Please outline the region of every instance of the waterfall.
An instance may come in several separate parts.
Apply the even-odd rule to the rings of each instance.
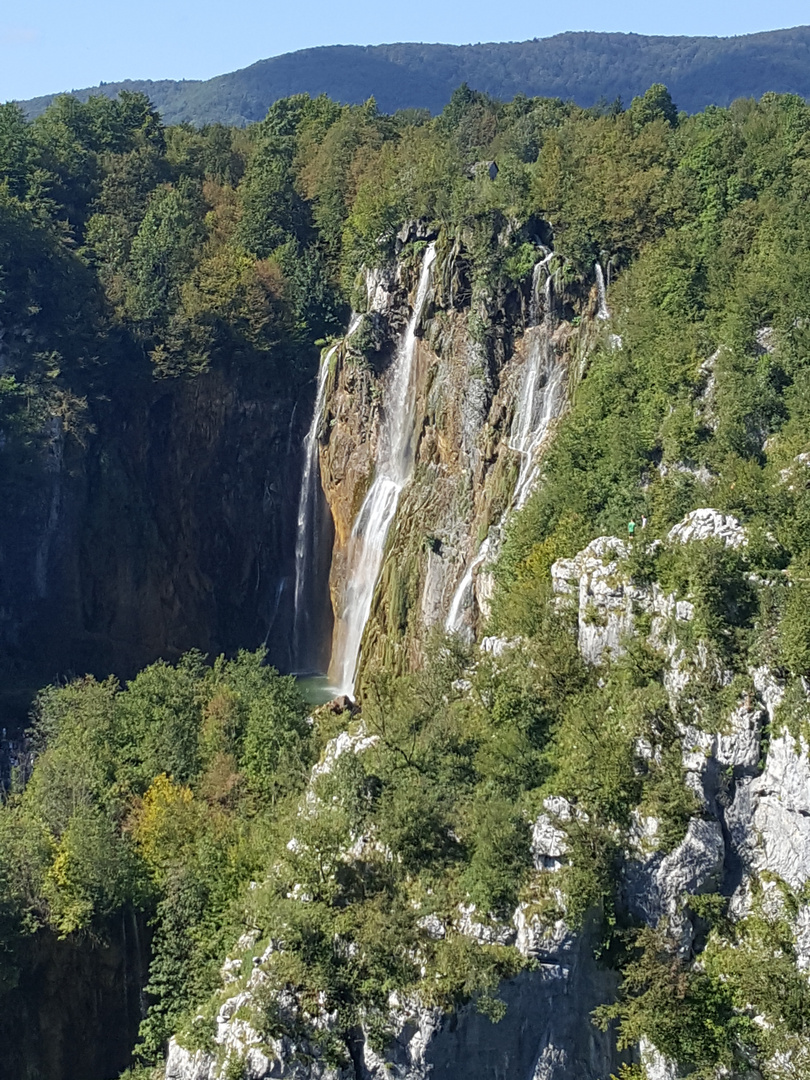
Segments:
[[[509,439],[509,447],[520,454],[519,472],[509,509],[519,510],[525,505],[539,473],[539,464],[536,457],[552,422],[560,413],[564,400],[566,376],[566,366],[556,355],[553,338],[555,328],[554,311],[553,275],[548,270],[554,252],[549,252],[534,267],[532,279],[531,324],[527,331],[528,354]],[[473,585],[475,572],[498,545],[502,526],[508,510],[499,523],[493,526],[466,570],[454,593],[445,625],[447,633],[457,633],[472,638],[466,617],[473,601]],[[544,271],[546,275],[542,291],[540,285]],[[540,309],[540,293],[543,297],[542,313]]]
[[[311,421],[303,444],[304,460],[298,506],[295,560],[293,637],[292,657],[300,673],[309,673],[316,669],[318,627],[313,624],[313,608],[315,604],[312,585],[322,554],[318,549],[321,538],[319,515],[322,499],[320,488],[318,435],[325,401],[326,389],[331,360],[341,343],[338,342],[321,355],[316,394]],[[362,316],[354,314],[343,342],[352,336],[362,322]]]
[[[475,571],[486,559],[492,544],[492,532],[483,541],[476,556],[471,562],[461,580],[454,594],[445,624],[445,628],[448,633],[461,634],[472,641],[472,630],[465,627],[465,614],[471,605],[473,590],[473,580]]]
[[[598,294],[597,320],[606,321],[611,318],[611,312],[607,305],[605,279],[600,262],[596,261],[595,266],[595,271]],[[621,334],[611,333],[608,339],[609,346],[611,350],[621,349],[623,345]],[[608,279],[609,285],[612,264],[612,260],[609,260],[607,265]]]
[[[148,1009],[147,997],[145,989],[145,983],[142,960],[142,947],[140,935],[138,919],[134,907],[129,906],[129,911],[133,929],[133,936],[135,945],[136,967],[136,971],[139,1000],[139,1014],[141,1020],[145,1019]]]
[[[324,403],[326,387],[331,359],[339,345],[335,345],[322,354],[318,376],[317,389],[312,418],[304,443],[304,461],[298,508],[295,554],[295,581],[293,635],[293,656],[297,666],[306,658],[308,641],[312,632],[309,618],[310,612],[306,600],[309,571],[316,561],[316,548],[319,533],[316,524],[319,501],[319,486],[318,435]]]
[[[548,274],[544,289],[544,314],[541,323],[528,331],[530,341],[526,367],[510,435],[509,447],[520,454],[519,472],[512,500],[512,508],[517,509],[524,507],[540,469],[535,459],[552,421],[558,416],[564,400],[566,366],[557,358],[553,340],[554,326],[554,293],[553,276]]]
[[[604,321],[610,319],[610,312],[606,300],[606,290],[604,276],[600,262],[596,261],[595,270],[598,294],[598,303],[597,318]]]
[[[542,294],[541,284],[544,272],[549,277],[549,265],[554,255],[554,251],[543,248],[544,256],[535,264],[532,274],[530,309],[530,326],[536,326],[541,316],[539,301]]]
[[[288,426],[288,432],[286,450],[286,454],[289,459],[290,453],[291,455],[293,438],[298,401],[296,400],[293,405],[291,412],[290,420]]]
[[[355,520],[348,545],[344,605],[338,622],[330,672],[332,679],[344,694],[353,694],[362,638],[382,564],[387,535],[395,514],[400,493],[410,478],[414,463],[416,384],[415,376],[416,334],[428,293],[435,256],[435,246],[432,242],[425,251],[413,313],[395,354],[384,393],[373,482]]]

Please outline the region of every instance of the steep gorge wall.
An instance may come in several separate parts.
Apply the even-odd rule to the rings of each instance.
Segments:
[[[19,981],[9,994],[0,992],[0,1080],[86,1080],[90,1077],[114,1077],[131,1064],[132,1052],[145,1005],[143,994],[149,960],[149,934],[142,917],[125,910],[106,927],[103,937],[59,939],[45,931],[21,942],[16,960],[19,968]]]
[[[664,590],[657,581],[639,584],[626,571],[630,544],[612,535],[597,538],[573,558],[557,560],[551,572],[558,605],[574,613],[582,658],[594,666],[625,651],[631,634],[644,635],[668,658],[662,680],[677,721],[676,749],[682,760],[684,782],[697,799],[680,839],[671,849],[661,837],[659,820],[634,810],[621,838],[621,904],[639,923],[668,934],[672,944],[670,973],[675,1011],[688,1009],[677,982],[678,957],[691,971],[701,971],[707,930],[695,898],[711,894],[725,898],[732,925],[743,927],[741,950],[745,948],[745,921],[751,917],[755,935],[762,932],[762,913],[784,919],[789,941],[765,956],[791,961],[800,977],[810,971],[810,825],[810,774],[806,728],[794,734],[782,727],[779,711],[786,690],[780,674],[763,665],[748,671],[748,682],[720,716],[694,714],[692,693],[716,660],[704,640],[685,651],[681,634],[695,619],[695,606],[687,597]],[[496,1025],[468,1004],[452,1014],[391,994],[391,1021],[396,1035],[381,1053],[367,1032],[357,1027],[351,1066],[330,1066],[314,1048],[283,1035],[260,1034],[262,990],[270,977],[265,968],[279,944],[259,944],[255,935],[236,945],[243,955],[225,962],[213,1050],[191,1052],[173,1040],[166,1067],[166,1080],[225,1080],[236,1061],[247,1080],[366,1080],[447,1078],[451,1080],[605,1080],[622,1068],[613,1030],[599,1031],[592,1023],[594,1009],[616,999],[619,979],[606,961],[596,962],[600,942],[588,921],[577,933],[567,927],[564,912],[521,900],[510,921],[495,926],[476,922],[475,907],[459,908],[456,929],[479,944],[513,944],[533,967],[500,985],[498,992],[507,1012]],[[564,797],[550,796],[532,827],[531,851],[540,894],[551,890],[569,855],[565,824],[582,812]],[[709,543],[744,549],[749,540],[741,522],[709,507],[691,512],[656,544],[672,549]],[[810,1058],[806,1036],[793,1033],[786,1049],[754,1068],[719,1069],[705,1075],[787,1079],[806,1076]],[[329,742],[303,803],[307,813],[318,812],[317,776],[332,771],[343,754],[363,757],[376,742],[361,725]],[[685,1074],[642,1037],[625,1058],[643,1064],[646,1080],[676,1080]],[[635,768],[667,751],[667,745],[637,740]],[[522,643],[489,638],[488,650],[497,662]],[[342,857],[360,870],[365,855],[362,837]],[[427,920],[426,933],[439,939],[448,930],[442,919]],[[731,686],[731,672],[714,672],[722,684]],[[317,1016],[317,1026],[328,1027],[334,1016]],[[742,962],[760,963],[755,952]],[[292,996],[286,1007],[296,1016]]]
[[[210,653],[267,643],[271,661],[288,670],[292,561],[300,453],[300,424],[310,407],[308,387],[296,409],[295,386],[272,370],[214,371],[193,380],[152,383],[114,400],[91,402],[92,428],[80,443],[54,420],[36,472],[6,483],[4,512],[0,518],[0,665],[7,716],[23,713],[33,689],[57,677],[88,673],[128,677],[159,656],[172,659],[193,646]]]
[[[629,634],[644,635],[666,658],[662,679],[677,726],[675,749],[696,804],[677,843],[669,849],[659,834],[660,821],[635,810],[622,842],[620,888],[624,908],[641,923],[670,933],[677,956],[699,964],[707,930],[689,899],[719,893],[736,925],[756,910],[760,898],[788,915],[798,971],[808,970],[808,909],[804,891],[810,876],[807,744],[804,737],[779,728],[778,707],[785,690],[778,670],[748,669],[745,687],[720,717],[698,715],[687,722],[694,685],[709,673],[720,686],[732,686],[732,671],[706,672],[707,644],[683,634],[696,615],[693,601],[654,582],[636,583],[626,566],[631,544],[607,535],[595,539],[573,559],[557,560],[551,572],[559,607],[577,616],[579,652],[590,666],[622,652]],[[482,341],[471,329],[469,294],[456,306],[444,290],[454,255],[445,251],[434,276],[431,297],[423,312],[415,354],[415,474],[402,490],[363,642],[362,666],[404,670],[418,662],[427,630],[446,621],[454,591],[489,534],[495,551],[521,465],[511,432],[534,339],[530,297],[517,293],[488,314],[491,333]],[[496,929],[475,922],[474,909],[458,909],[457,930],[480,943],[512,943],[537,966],[500,986],[507,1013],[497,1026],[468,1006],[451,1015],[391,996],[393,1040],[381,1053],[360,1026],[353,1037],[351,1066],[331,1067],[310,1047],[283,1036],[269,1038],[252,1026],[274,943],[226,963],[221,1003],[216,1017],[215,1052],[170,1046],[167,1080],[221,1080],[237,1060],[250,1080],[283,1077],[378,1080],[391,1075],[417,1080],[431,1076],[558,1080],[603,1080],[622,1065],[613,1036],[592,1026],[593,1009],[617,996],[618,975],[594,960],[596,942],[588,935],[521,901],[510,921]],[[336,529],[330,586],[337,614],[346,588],[346,552],[360,506],[373,480],[392,358],[413,307],[415,259],[403,259],[389,270],[370,275],[365,326],[334,352],[319,433],[321,479]],[[544,326],[554,353],[567,367],[569,388],[573,387],[595,336],[608,330],[603,301],[596,289],[579,297],[577,309],[561,289],[553,325]],[[550,888],[569,857],[564,824],[579,812],[565,797],[548,797],[531,833],[534,869]],[[749,542],[739,520],[705,507],[691,512],[650,550],[711,543],[737,550]],[[313,775],[328,770],[341,752],[361,755],[374,741],[361,726],[331,741]],[[652,1080],[675,1080],[679,1071],[643,1039],[629,1052]],[[484,560],[469,605],[468,631],[486,614],[488,584]],[[634,769],[671,748],[639,739],[634,751]],[[495,659],[521,643],[490,638],[487,646]],[[798,1040],[789,1064],[800,1072],[808,1051]],[[345,852],[346,863],[363,863],[361,842]],[[780,897],[778,881],[797,893],[795,908]],[[309,791],[307,807],[317,805],[317,793]],[[445,933],[440,920],[427,933]]]
[[[362,645],[360,672],[369,664],[405,671],[418,661],[427,632],[445,623],[462,579],[478,556],[469,591],[460,598],[458,628],[470,637],[488,608],[491,585],[486,563],[495,556],[512,505],[522,457],[510,438],[523,382],[543,334],[557,363],[565,367],[564,388],[557,407],[561,412],[595,336],[604,331],[597,319],[598,299],[595,289],[580,295],[554,294],[553,309],[533,318],[536,299],[527,285],[496,298],[476,293],[469,280],[470,268],[461,243],[442,248],[440,243],[430,294],[418,332],[416,367],[415,469],[412,480],[405,486],[387,540],[386,553]],[[344,607],[347,582],[346,554],[352,528],[373,477],[382,414],[386,407],[387,375],[411,307],[416,275],[412,256],[367,276],[368,308],[362,330],[336,350],[321,427],[320,472],[335,531],[329,588],[336,620]],[[364,354],[357,347],[358,337],[367,343]],[[480,547],[489,535],[485,559]]]

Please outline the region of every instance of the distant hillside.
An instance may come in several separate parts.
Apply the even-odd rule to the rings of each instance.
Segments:
[[[343,103],[360,103],[373,95],[384,112],[417,107],[439,112],[461,82],[505,100],[520,92],[530,96],[558,96],[585,105],[619,96],[626,102],[655,82],[665,82],[679,107],[693,113],[709,104],[726,105],[741,95],[758,97],[769,90],[810,96],[810,26],[729,38],[643,36],[631,34],[578,32],[518,43],[495,43],[459,46],[409,43],[374,46],[330,46],[303,50],[260,61],[246,68],[205,81],[128,80],[73,92],[83,101],[94,92],[114,96],[122,89],[145,91],[168,122],[221,122],[240,126],[261,119],[274,100],[297,93],[326,94]],[[54,94],[21,103],[32,118],[46,108]]]

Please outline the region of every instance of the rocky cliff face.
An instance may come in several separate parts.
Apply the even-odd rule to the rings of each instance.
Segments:
[[[574,558],[554,563],[552,578],[560,607],[573,606],[579,625],[579,648],[592,665],[623,652],[632,635],[644,634],[668,657],[664,680],[673,712],[677,720],[685,781],[695,796],[695,811],[675,848],[663,848],[656,819],[636,816],[626,836],[622,890],[627,911],[647,926],[665,928],[681,957],[698,964],[705,930],[689,898],[711,893],[728,897],[731,919],[740,922],[761,902],[788,920],[798,971],[810,971],[810,905],[803,899],[810,872],[810,754],[805,736],[785,730],[778,711],[785,691],[777,674],[764,666],[750,669],[748,685],[718,722],[694,709],[693,687],[707,666],[716,664],[704,642],[685,652],[678,634],[696,617],[693,603],[655,583],[635,584],[626,566],[629,544],[616,537],[599,537]],[[251,1024],[254,995],[267,979],[263,967],[269,953],[249,957],[252,939],[245,939],[246,956],[226,962],[224,1001],[217,1016],[216,1053],[192,1053],[173,1041],[167,1064],[166,1080],[222,1080],[237,1060],[250,1080],[293,1077],[341,1080],[425,1079],[429,1077],[508,1077],[512,1080],[603,1080],[622,1065],[611,1035],[600,1033],[591,1023],[593,1008],[615,997],[618,976],[593,960],[595,942],[588,926],[575,935],[561,918],[521,903],[510,922],[496,928],[476,922],[474,909],[460,910],[457,928],[476,941],[512,943],[535,967],[500,987],[507,1014],[496,1025],[468,1006],[451,1015],[392,997],[390,1014],[398,1035],[383,1053],[371,1049],[366,1032],[358,1030],[353,1065],[343,1071],[328,1067],[314,1049],[280,1038],[268,1043]],[[561,797],[549,797],[531,832],[535,872],[551,884],[567,860],[565,823],[580,812]],[[688,514],[658,545],[668,548],[713,543],[739,549],[749,543],[744,528],[732,517],[706,507]],[[331,742],[313,777],[331,769],[342,754],[363,755],[375,742],[360,728]],[[643,1038],[630,1056],[643,1064],[647,1080],[677,1080],[679,1070]],[[802,1076],[807,1049],[799,1044],[769,1075]],[[481,643],[483,651],[497,658],[520,643],[490,638]],[[638,746],[639,761],[662,753],[662,746]],[[731,686],[731,674],[717,669],[712,677]],[[441,936],[446,930],[438,919],[431,932]],[[360,846],[345,858],[363,858]]]
[[[688,906],[689,896],[715,892],[727,897],[733,919],[742,920],[763,902],[769,915],[787,919],[798,971],[810,970],[810,908],[804,899],[810,872],[810,766],[805,733],[788,731],[779,712],[786,690],[778,673],[763,665],[749,669],[745,688],[714,731],[710,718],[694,711],[694,699],[688,701],[694,722],[678,721],[685,780],[697,797],[700,814],[692,818],[683,841],[667,855],[658,850],[656,820],[638,820],[630,838],[624,891],[629,911],[650,926],[666,925],[683,956],[690,957],[699,931],[695,916]],[[592,664],[622,652],[639,629],[638,616],[650,619],[650,641],[669,657],[664,679],[674,714],[682,717],[694,683],[710,668],[714,683],[730,687],[733,673],[722,668],[700,640],[688,651],[679,642],[678,628],[689,624],[696,615],[691,601],[652,585],[635,585],[619,564],[629,545],[615,537],[599,537],[573,559],[556,562],[551,573],[560,604],[576,606],[580,651]],[[664,545],[720,543],[729,548],[745,548],[749,539],[737,519],[709,508],[695,510],[671,530]],[[641,1045],[641,1057],[650,1080],[676,1080],[679,1071],[648,1044]],[[802,1075],[808,1049],[798,1044],[783,1062],[766,1062],[776,1075]],[[808,715],[810,696],[805,685],[801,714]],[[643,748],[650,756],[660,752],[660,747]]]
[[[133,1047],[145,1006],[143,994],[149,960],[149,935],[142,916],[135,917],[132,912],[124,912],[107,927],[103,940],[61,940],[43,932],[22,942],[18,958],[20,981],[10,994],[0,993],[0,1079],[5,1080],[60,1077],[66,1080],[85,1080],[90,1076],[116,1076],[131,1063]]]
[[[349,1067],[330,1066],[320,1048],[302,1038],[261,1035],[263,998],[271,982],[264,966],[279,945],[272,941],[263,949],[257,947],[256,934],[246,934],[237,945],[240,954],[227,960],[222,970],[224,990],[217,1016],[213,1050],[190,1050],[174,1039],[169,1046],[165,1080],[223,1080],[239,1069],[245,1080],[384,1080],[427,1080],[434,1077],[509,1080],[603,1080],[622,1062],[612,1033],[601,1032],[590,1022],[593,1009],[616,996],[617,974],[593,959],[597,940],[591,926],[573,934],[561,918],[549,923],[521,903],[510,922],[495,927],[476,921],[474,906],[460,909],[455,928],[478,944],[514,944],[531,965],[497,991],[505,1010],[495,1023],[471,1004],[451,1013],[391,994],[389,1019],[397,1035],[382,1049],[364,1027],[357,1028]],[[534,829],[533,856],[537,872],[554,874],[565,851],[550,814],[566,811],[549,799],[549,814],[543,815]],[[322,760],[313,771],[312,781],[333,769],[342,755],[364,755],[377,739],[366,735],[361,725],[353,734],[345,732],[329,743]],[[282,992],[279,1004],[291,1031],[302,1018],[294,995]],[[343,854],[344,865],[362,871],[364,854],[362,841]],[[448,929],[436,916],[426,916],[429,935],[443,938]],[[311,786],[301,805],[311,812],[319,797]],[[335,1018],[323,1012],[315,1026],[329,1029]]]
[[[248,1023],[229,1021],[230,1011],[246,1004],[244,998],[223,1005],[218,1040],[225,1056],[189,1052],[172,1041],[166,1067],[166,1080],[214,1080],[226,1075],[228,1056],[243,1063],[248,1080],[276,1078],[303,1080],[389,1080],[425,1080],[429,1078],[491,1080],[598,1080],[619,1067],[620,1059],[610,1038],[589,1024],[588,1013],[615,990],[615,977],[595,966],[587,937],[561,943],[559,955],[548,955],[535,971],[524,973],[500,987],[499,994],[506,1008],[505,1017],[496,1024],[470,1006],[450,1015],[427,1009],[398,1010],[401,1027],[395,1042],[381,1055],[362,1037],[356,1060],[349,1070],[334,1069],[316,1061],[305,1064],[299,1059],[305,1048],[281,1040],[272,1047],[258,1038]]]
[[[417,328],[415,450],[414,476],[401,493],[362,646],[361,668],[380,664],[402,671],[417,663],[427,631],[447,623],[470,640],[487,608],[492,585],[486,566],[497,553],[503,526],[516,499],[516,485],[543,449],[515,439],[522,408],[536,411],[533,418],[524,417],[528,430],[542,423],[548,439],[595,336],[600,330],[597,292],[574,299],[585,318],[572,320],[571,298],[562,290],[537,297],[550,268],[523,291],[517,288],[497,298],[475,290],[462,243],[443,248],[440,241],[428,300]],[[321,428],[320,478],[336,529],[329,584],[336,620],[346,605],[346,552],[354,523],[373,477],[382,415],[386,407],[387,374],[413,304],[417,265],[413,254],[366,276],[367,309],[359,329],[336,351]],[[539,415],[551,374],[556,378],[548,417]],[[526,383],[537,377],[532,400],[526,398]]]
[[[38,500],[0,550],[24,550],[4,608],[7,649],[23,648],[54,611],[68,631],[51,647],[67,668],[79,657],[104,655],[107,667],[133,665],[191,644],[220,649],[231,634],[245,645],[270,634],[271,656],[286,667],[281,627],[290,625],[284,592],[290,576],[297,483],[278,481],[298,468],[291,450],[308,418],[290,424],[291,403],[253,387],[233,391],[212,376],[133,404],[122,417],[101,416],[98,440],[83,449],[68,444],[55,424],[41,475]],[[550,572],[557,605],[575,615],[579,653],[593,667],[622,655],[631,637],[641,637],[664,658],[663,683],[677,727],[676,746],[695,808],[675,846],[662,844],[659,820],[636,812],[623,844],[621,889],[624,906],[642,924],[667,929],[682,960],[697,963],[706,930],[688,898],[718,892],[739,924],[762,900],[788,918],[798,970],[810,971],[810,752],[804,727],[788,728],[779,717],[785,690],[779,671],[752,665],[741,681],[699,635],[694,598],[628,569],[634,553],[676,552],[697,544],[742,551],[750,541],[739,520],[708,507],[688,513],[661,541],[598,536],[573,558],[557,560]],[[449,626],[472,640],[483,628],[492,591],[487,562],[497,553],[503,528],[531,480],[595,337],[608,331],[601,296],[517,290],[494,298],[475,291],[461,246],[439,245],[429,293],[415,332],[413,475],[401,492],[362,644],[361,669],[407,670],[417,664],[429,629]],[[622,1066],[614,1037],[591,1024],[593,1008],[616,997],[618,975],[596,961],[592,927],[574,934],[565,922],[564,902],[553,917],[522,902],[497,931],[476,921],[474,909],[460,909],[454,930],[475,941],[512,943],[534,965],[500,987],[507,1014],[495,1025],[470,1004],[451,1014],[390,996],[391,1042],[381,1049],[358,1024],[349,1067],[333,1067],[304,1036],[258,1034],[257,1001],[268,985],[267,962],[277,944],[246,935],[225,965],[213,1049],[190,1050],[174,1039],[166,1066],[166,1080],[223,1080],[227,1077],[356,1080],[507,1077],[511,1080],[603,1080]],[[320,474],[334,534],[329,586],[336,619],[345,605],[348,548],[359,510],[373,480],[392,362],[414,308],[419,248],[366,278],[367,311],[331,356],[318,434]],[[552,797],[532,827],[533,868],[553,896],[568,856],[564,826],[579,810],[561,797]],[[533,371],[542,390],[556,364],[565,377],[535,442],[520,433]],[[361,755],[373,744],[360,726],[331,741],[312,783],[343,754]],[[677,1080],[677,1068],[642,1039],[629,1056],[643,1063],[648,1080]],[[700,683],[725,691],[722,716],[701,709]],[[277,1005],[290,1031],[297,1026],[296,1001],[279,993]],[[519,643],[489,638],[480,647],[496,659]],[[636,747],[638,766],[670,749],[650,742]],[[106,654],[93,653],[93,630],[113,642]],[[362,844],[342,855],[362,875]],[[801,1076],[802,1048],[787,1065]]]
[[[301,433],[296,424],[311,406],[308,399],[295,410],[295,389],[288,384],[280,393],[278,373],[250,371],[239,376],[214,371],[189,382],[167,381],[146,386],[126,400],[92,402],[92,425],[82,442],[64,433],[57,417],[53,419],[38,471],[17,486],[7,484],[6,511],[0,518],[0,658],[5,689],[17,687],[22,709],[31,690],[58,676],[86,673],[130,675],[159,656],[171,658],[194,646],[209,653],[267,642],[273,663],[289,668],[289,603]]]

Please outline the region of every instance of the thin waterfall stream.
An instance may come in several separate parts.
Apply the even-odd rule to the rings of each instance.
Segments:
[[[324,403],[326,387],[331,359],[339,345],[335,345],[322,354],[319,371],[316,396],[312,418],[304,443],[304,462],[298,508],[295,554],[295,581],[293,635],[293,654],[297,668],[305,671],[310,666],[306,662],[309,640],[311,636],[310,613],[306,600],[309,572],[316,559],[315,547],[318,541],[318,531],[315,525],[319,500],[318,435]]]
[[[447,632],[464,634],[471,639],[472,635],[467,619],[473,596],[475,571],[483,564],[495,546],[505,519],[510,512],[523,507],[532,491],[540,470],[538,454],[552,423],[560,415],[565,399],[567,365],[556,353],[553,337],[556,326],[554,307],[554,277],[548,266],[555,252],[549,252],[536,264],[533,272],[530,311],[530,325],[526,332],[528,343],[528,356],[510,433],[509,446],[520,455],[519,471],[509,508],[498,523],[491,528],[461,579],[453,596],[445,624]],[[541,281],[544,270],[546,277],[541,291]]]
[[[341,693],[353,694],[363,634],[370,612],[374,593],[382,565],[388,532],[394,517],[401,492],[412,475],[415,451],[416,363],[417,331],[428,294],[435,255],[435,244],[431,243],[425,250],[413,312],[396,352],[383,395],[383,403],[373,481],[353,525],[347,552],[347,569],[343,608],[338,617],[329,676]]]
[[[445,626],[448,633],[461,633],[464,627],[464,616],[469,604],[472,592],[474,575],[476,570],[484,561],[489,553],[492,543],[493,533],[489,533],[483,541],[476,556],[470,563],[454,593],[446,621]]]
[[[605,280],[603,271],[600,262],[595,262],[595,273],[597,285],[598,300],[597,319],[605,321],[610,319],[610,312],[607,305]]]
[[[518,511],[523,507],[532,491],[539,472],[538,452],[554,419],[559,415],[564,401],[566,377],[566,364],[557,357],[553,339],[556,323],[554,308],[554,276],[549,273],[546,279],[543,292],[544,297],[543,316],[539,324],[527,330],[530,336],[529,355],[510,435],[509,447],[520,454],[519,471],[510,507]]]
[[[314,625],[312,588],[320,553],[321,530],[318,526],[319,512],[323,498],[319,481],[319,433],[324,407],[331,360],[342,342],[338,342],[322,354],[319,368],[316,394],[311,421],[304,442],[304,460],[298,506],[295,558],[293,639],[293,655],[296,668],[301,673],[314,672],[317,668],[317,648],[318,626]],[[348,340],[360,325],[361,316],[354,314],[343,342]]]

